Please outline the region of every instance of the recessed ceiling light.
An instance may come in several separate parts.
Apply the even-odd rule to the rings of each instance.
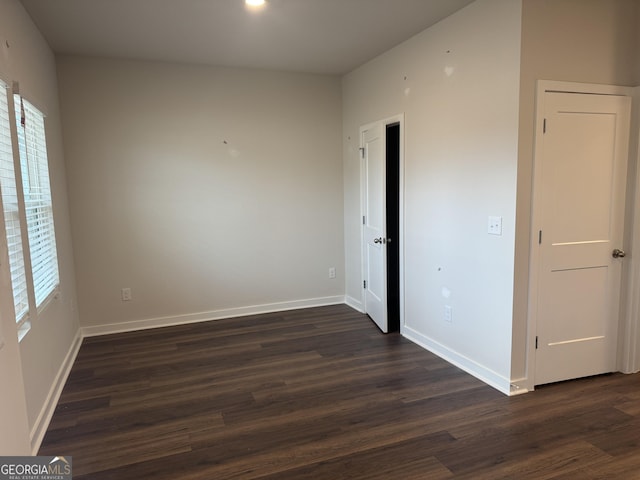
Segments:
[[[264,5],[265,5],[266,1],[264,0],[245,0],[245,4],[250,7],[260,7]]]

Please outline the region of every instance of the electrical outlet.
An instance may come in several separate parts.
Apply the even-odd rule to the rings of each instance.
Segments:
[[[129,288],[123,288],[121,291],[121,295],[122,301],[130,301],[132,300],[132,296],[131,289]]]
[[[444,310],[444,318],[447,323],[452,323],[452,307],[448,305],[445,305]]]
[[[335,267],[331,267],[330,269],[329,267],[329,278],[331,279],[335,279],[336,277],[336,271]]]
[[[493,235],[502,236],[502,217],[498,216],[490,216],[488,219],[488,234]]]

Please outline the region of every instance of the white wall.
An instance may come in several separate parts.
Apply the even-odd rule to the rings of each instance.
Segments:
[[[27,455],[31,453],[29,433],[29,428],[24,387],[22,366],[17,338],[17,331],[12,307],[13,301],[10,273],[7,268],[1,268],[0,273],[0,385],[2,385],[2,394],[0,398],[0,455]],[[8,263],[6,238],[4,235],[0,235],[0,253],[2,260],[2,266]]]
[[[347,274],[346,293],[356,305],[361,300],[360,199],[358,145],[358,129],[361,125],[405,112],[405,315],[403,333],[471,371],[504,391],[508,391],[510,378],[515,224],[521,17],[521,2],[510,0],[479,0],[462,10],[346,76],[343,82],[346,264]],[[503,217],[503,236],[487,235],[487,222],[490,215]],[[453,306],[453,323],[444,322],[444,304]],[[451,292],[450,299],[443,298],[443,287]]]
[[[634,253],[640,251],[640,187],[640,165],[640,86],[633,88],[633,113],[631,129],[631,159],[629,172],[627,198],[628,198],[627,225],[624,249],[627,253],[624,265],[626,276],[626,287],[623,291],[624,297],[622,312],[625,321],[620,329],[619,356],[619,366],[622,372],[629,373],[635,373],[640,371],[640,256]]]
[[[315,304],[344,301],[341,130],[341,94],[339,77],[61,56],[58,65],[81,320],[89,333],[186,321]],[[132,289],[131,302],[121,302],[121,288]],[[328,268],[337,267],[338,279],[329,279]]]
[[[20,4],[17,0],[0,0],[0,77],[10,85],[15,81],[19,82],[21,94],[46,114],[46,129],[60,274],[60,295],[39,314],[31,311],[32,329],[18,346],[12,317],[13,313],[6,303],[9,273],[7,261],[1,261],[0,273],[5,280],[2,284],[2,315],[5,340],[8,344],[0,353],[0,361],[15,372],[20,372],[20,362],[28,417],[28,430],[31,436],[32,447],[37,447],[48,421],[56,391],[68,366],[65,362],[73,350],[79,329],[76,305],[75,279],[67,200],[67,190],[58,99],[55,60],[48,46]],[[4,403],[11,400],[5,396],[5,392],[20,388],[20,375],[16,373],[8,386],[3,385],[0,400],[0,419],[12,421],[12,428],[0,427],[0,454],[6,454],[5,446],[14,445],[13,450],[28,454],[21,445],[21,411]],[[21,359],[15,355],[19,350]]]
[[[631,86],[636,85],[639,79],[634,77],[640,59],[637,48],[639,26],[638,21],[638,1],[632,0],[523,0],[522,49],[518,175],[518,200],[516,245],[512,380],[525,385],[531,381],[527,372],[527,314],[531,209],[531,202],[536,80],[551,80]],[[629,189],[629,199],[633,199],[633,183]],[[636,165],[631,164],[629,170],[632,176]]]

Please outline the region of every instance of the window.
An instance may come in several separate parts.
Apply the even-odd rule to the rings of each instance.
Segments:
[[[16,94],[14,98],[17,131],[27,230],[36,308],[40,307],[59,284],[59,276],[51,195],[43,114],[26,100]]]
[[[51,195],[43,114],[32,105],[17,94],[13,96],[15,114],[19,164],[14,156],[13,143],[16,139],[12,136],[7,85],[0,80],[0,195],[3,211],[15,312],[19,340],[25,336],[30,327],[30,311],[38,311],[59,285],[59,276]],[[30,275],[26,268],[30,263],[31,269]],[[18,188],[21,180],[22,190]]]
[[[12,143],[10,129],[9,114],[7,92],[7,86],[0,81],[0,185],[8,249],[9,261],[16,319],[19,331],[28,330],[28,316],[29,310],[26,275],[25,270],[20,219]]]

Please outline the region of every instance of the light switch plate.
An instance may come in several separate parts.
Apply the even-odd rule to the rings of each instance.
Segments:
[[[493,235],[498,235],[498,236],[502,235],[502,217],[498,216],[488,216],[488,234]]]

